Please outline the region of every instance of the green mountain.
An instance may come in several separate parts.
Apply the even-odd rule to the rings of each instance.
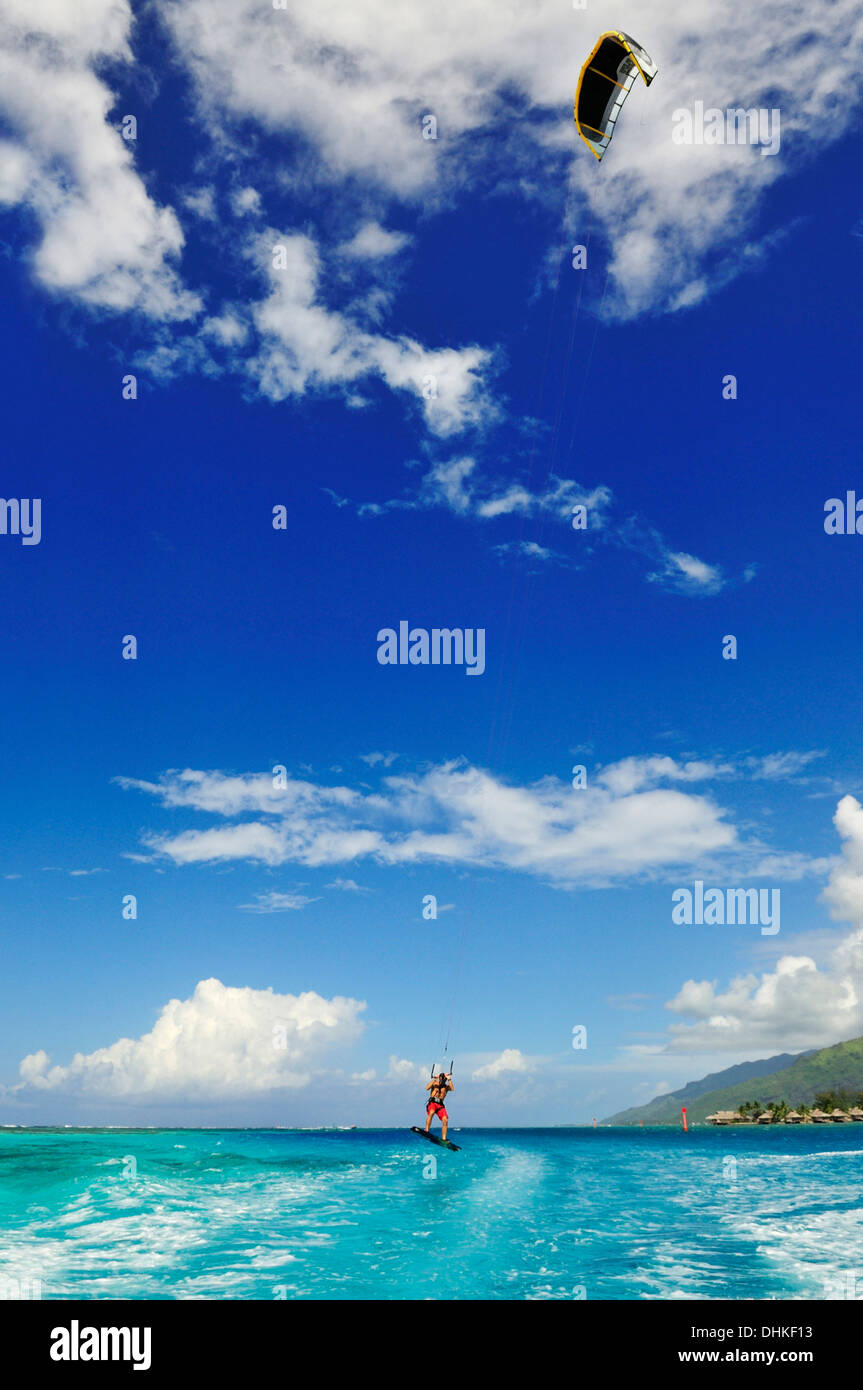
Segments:
[[[699,1123],[716,1110],[735,1110],[746,1101],[759,1100],[764,1106],[772,1101],[785,1100],[793,1107],[803,1104],[812,1105],[816,1094],[825,1091],[863,1093],[863,1036],[830,1047],[798,1054],[785,1054],[759,1062],[742,1064],[708,1076],[677,1091],[654,1099],[645,1105],[620,1112],[601,1123],[618,1125],[679,1124],[681,1106],[686,1105],[688,1122]]]

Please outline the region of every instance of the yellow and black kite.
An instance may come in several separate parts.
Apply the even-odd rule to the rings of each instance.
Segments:
[[[639,71],[648,87],[657,73],[657,67],[645,50],[629,36],[619,31],[609,31],[601,35],[581,70],[575,97],[574,116],[578,131],[597,159],[601,160],[610,141],[621,109]]]

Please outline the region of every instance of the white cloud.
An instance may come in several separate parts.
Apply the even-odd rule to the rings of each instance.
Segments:
[[[185,191],[181,196],[182,205],[204,221],[215,222],[218,216],[216,201],[216,190],[211,186]]]
[[[496,552],[502,554],[508,554],[512,553],[525,556],[526,558],[547,561],[565,562],[565,558],[552,550],[532,541],[520,541],[516,542],[505,542],[494,547]]]
[[[580,556],[593,541],[601,540],[638,553],[653,566],[660,566],[647,574],[647,579],[667,590],[691,596],[706,596],[718,593],[730,582],[720,568],[690,555],[672,550],[656,527],[633,515],[613,525],[610,514],[614,499],[610,488],[601,484],[588,488],[575,481],[551,475],[544,489],[536,492],[516,481],[505,482],[483,476],[472,456],[459,456],[434,463],[412,494],[379,502],[365,502],[357,506],[357,515],[379,517],[395,511],[446,509],[458,517],[479,521],[494,521],[508,516],[549,517],[570,528],[576,507],[585,507],[587,526],[581,531],[571,557]],[[542,560],[567,561],[566,557],[533,541],[505,542],[494,547],[498,553],[513,552]],[[326,488],[336,507],[349,506],[349,500]]]
[[[519,1049],[505,1049],[499,1056],[490,1062],[474,1070],[471,1079],[476,1082],[493,1081],[514,1073],[527,1073],[532,1068]]]
[[[749,775],[758,780],[790,780],[797,777],[808,768],[809,764],[825,755],[824,750],[800,751],[792,750],[783,752],[778,752],[761,757],[747,760],[747,765],[750,770]]]
[[[324,886],[329,889],[360,894],[371,892],[370,889],[357,883],[353,878],[337,878]]]
[[[284,788],[274,788],[271,776],[251,774],[242,777],[188,770],[167,773],[158,784],[120,777],[119,784],[158,797],[164,805],[231,817],[256,813],[261,819],[147,838],[150,849],[178,864],[250,860],[272,865],[296,863],[316,868],[368,857],[389,865],[435,862],[516,870],[564,885],[634,878],[676,865],[704,865],[707,856],[738,847],[736,832],[723,810],[707,796],[656,783],[692,780],[696,766],[655,758],[646,772],[631,764],[617,779],[614,767],[604,769],[599,780],[576,793],[569,784],[550,777],[528,786],[510,785],[480,769],[456,763],[443,764],[419,774],[383,777],[381,791],[370,793],[345,786],[326,786],[290,778]]]
[[[365,762],[371,767],[381,764],[385,767],[390,767],[397,759],[399,755],[394,752],[373,751],[371,753],[359,755],[361,760]]]
[[[163,1007],[153,1030],[138,1039],[125,1038],[88,1054],[77,1053],[67,1066],[53,1065],[43,1049],[24,1058],[19,1068],[23,1089],[117,1100],[217,1101],[306,1086],[333,1048],[355,1044],[364,1029],[359,1016],[366,1004],[340,995],[328,1000],[313,992],[279,995],[271,989],[233,988],[211,979],[200,981],[190,999],[173,999]]]
[[[232,195],[231,202],[232,209],[237,216],[256,215],[262,211],[262,199],[258,190],[249,186],[238,190]]]
[[[673,552],[669,550],[665,557],[665,564],[662,570],[648,575],[649,580],[683,592],[718,593],[724,586],[724,579],[721,569],[683,552]]]
[[[482,475],[473,457],[461,456],[435,463],[425,475],[416,494],[412,497],[359,505],[358,512],[362,515],[380,515],[392,510],[421,510],[444,508],[459,516],[482,520],[492,520],[501,516],[514,515],[529,517],[548,515],[570,522],[575,505],[587,507],[591,531],[600,531],[606,523],[606,513],[612,498],[610,490],[603,486],[586,488],[572,480],[552,476],[544,491],[533,492],[525,486],[512,482],[501,485],[499,481]],[[344,505],[346,500],[333,495],[336,505]]]
[[[131,9],[126,0],[82,0],[74,8],[45,0],[4,0],[0,14],[0,112],[12,137],[0,144],[0,197],[8,204],[27,204],[40,229],[41,239],[32,256],[33,272],[43,287],[96,307],[120,311],[138,309],[158,320],[188,319],[199,307],[198,298],[183,289],[170,263],[182,250],[183,236],[174,211],[156,205],[134,165],[133,146],[106,119],[115,99],[100,74],[106,65],[130,62]]]
[[[246,903],[237,905],[242,910],[265,914],[296,910],[300,910],[319,899],[306,896],[298,893],[288,892],[269,891],[264,893],[255,894],[255,903]]]
[[[371,260],[385,259],[391,257],[410,243],[411,238],[403,233],[389,231],[374,220],[363,224],[349,241],[343,243],[340,249],[342,254],[360,259]]]
[[[601,769],[597,775],[597,780],[618,795],[626,795],[667,782],[695,782],[711,780],[734,775],[733,764],[693,760],[681,764],[671,757],[670,756],[628,757]]]
[[[854,796],[847,795],[839,802],[833,822],[842,840],[842,861],[837,865],[823,896],[830,906],[832,915],[840,920],[863,924],[863,808]]]
[[[391,275],[392,258],[414,234],[385,226],[462,204],[495,185],[514,197],[544,200],[558,226],[568,197],[574,226],[592,225],[608,247],[610,281],[602,312],[613,318],[677,310],[764,261],[784,229],[754,237],[765,194],[779,177],[847,132],[863,80],[852,56],[858,0],[843,0],[811,10],[752,6],[732,15],[719,0],[702,0],[685,24],[659,0],[625,1],[614,22],[630,26],[658,60],[659,76],[649,92],[636,85],[600,172],[578,139],[569,113],[578,69],[596,35],[595,17],[549,0],[518,7],[463,0],[444,25],[434,22],[422,0],[357,5],[350,0],[294,0],[285,12],[252,0],[156,0],[174,51],[161,57],[190,72],[197,101],[200,187],[175,190],[176,212],[152,192],[165,170],[142,168],[145,146],[119,134],[126,70],[138,55],[129,0],[82,0],[73,8],[47,0],[3,0],[0,16],[0,203],[27,209],[36,232],[30,262],[37,282],[52,292],[96,309],[145,314],[163,328],[135,360],[163,377],[182,371],[237,375],[275,402],[313,392],[337,391],[350,408],[369,405],[364,387],[376,381],[412,400],[431,434],[444,438],[487,425],[497,414],[487,386],[497,355],[479,344],[427,347],[411,333],[371,332],[390,304],[392,284],[358,291],[350,276]],[[217,294],[204,256],[195,256],[201,294],[187,290],[176,271],[185,245],[180,217],[207,219],[215,236],[220,211],[273,223],[287,193],[299,193],[309,219],[282,237],[291,255],[288,273],[272,273],[263,300],[238,289],[236,305],[217,304],[204,325],[184,334],[175,329]],[[578,485],[558,479],[559,493],[479,480],[471,460],[433,467],[421,498],[368,505],[368,512],[437,504],[480,520],[564,512]],[[782,108],[782,149],[774,159],[739,146],[677,146],[671,140],[671,113],[697,100],[719,106],[768,105]],[[729,583],[718,566],[655,538],[647,545],[653,582],[685,594],[714,594]],[[256,271],[265,265],[270,237],[248,247]],[[422,139],[422,118],[432,112],[438,123],[438,140]],[[594,489],[595,522],[600,525],[604,489]],[[259,133],[267,137],[267,160],[260,159]]]
[[[389,1064],[386,1079],[391,1081],[416,1083],[428,1079],[425,1067],[405,1059],[400,1059],[394,1054],[389,1057]]]
[[[666,1007],[693,1022],[671,1025],[671,1051],[731,1050],[752,1056],[826,1046],[863,1033],[863,809],[853,796],[845,796],[838,805],[834,822],[842,838],[842,858],[834,866],[823,894],[835,918],[852,923],[855,929],[835,946],[821,967],[811,955],[781,955],[772,971],[735,977],[725,989],[718,989],[715,981],[689,979]]]
[[[293,0],[289,11],[262,11],[256,0],[160,0],[160,8],[196,83],[202,114],[210,124],[251,121],[273,135],[300,135],[314,155],[317,180],[428,206],[467,197],[488,180],[552,202],[564,186],[567,167],[580,222],[599,224],[610,245],[611,276],[605,310],[617,318],[690,305],[764,257],[776,239],[777,230],[755,240],[755,223],[766,191],[789,169],[789,149],[796,163],[844,137],[860,96],[860,64],[854,61],[858,0],[818,7],[750,6],[731,11],[718,0],[701,0],[681,24],[680,14],[658,0],[622,0],[613,22],[634,33],[658,63],[659,74],[649,91],[636,84],[598,177],[595,163],[576,136],[570,113],[578,71],[599,30],[595,15],[547,0],[520,7],[463,0],[443,24],[432,23],[423,0],[357,5],[350,0]],[[708,106],[781,108],[781,151],[770,159],[745,146],[673,144],[671,113],[698,100]],[[431,112],[438,119],[438,140],[422,140],[421,118]],[[518,121],[512,118],[507,92],[518,92]]]
[[[632,28],[660,65],[656,83],[634,88],[600,172],[578,139],[569,113],[578,70],[596,35],[596,18],[551,0],[520,7],[463,0],[444,24],[434,22],[423,0],[356,4],[351,0],[294,0],[285,11],[250,0],[156,0],[176,65],[188,69],[196,96],[202,187],[174,194],[180,213],[216,222],[217,189],[226,174],[233,214],[273,220],[287,190],[309,195],[310,222],[286,235],[292,263],[259,304],[244,292],[245,313],[218,305],[205,332],[177,336],[173,328],[139,357],[155,374],[182,371],[248,376],[274,402],[311,391],[339,390],[349,406],[365,406],[361,384],[374,379],[413,398],[431,433],[444,438],[487,423],[495,412],[486,390],[494,353],[478,344],[426,347],[407,332],[391,336],[367,330],[390,302],[381,286],[359,299],[330,275],[324,298],[317,240],[363,270],[391,259],[411,234],[384,226],[397,203],[400,220],[469,202],[487,187],[547,203],[558,226],[569,196],[574,226],[593,225],[608,245],[609,285],[602,312],[613,319],[680,309],[764,261],[784,232],[781,226],[755,236],[766,194],[778,178],[845,137],[861,95],[857,0],[817,7],[749,6],[732,13],[720,0],[700,0],[685,22],[659,0],[625,0],[614,21]],[[3,0],[0,16],[0,202],[27,209],[37,230],[30,266],[47,290],[99,310],[140,312],[167,326],[194,317],[211,294],[203,258],[201,296],[184,287],[176,271],[185,241],[178,214],[155,199],[150,171],[138,167],[145,147],[120,135],[125,72],[138,56],[129,0],[80,0],[73,8],[46,0]],[[673,144],[671,113],[698,100],[723,108],[755,105],[781,108],[782,151],[770,159],[747,147]],[[567,499],[535,494],[517,481],[485,491],[442,464],[428,478],[429,497],[482,519],[554,509]],[[683,593],[712,595],[728,583],[718,566],[659,541],[653,581]],[[436,117],[438,139],[423,139],[422,117]],[[262,162],[257,133],[269,137]],[[229,315],[235,327],[218,336]]]
[[[211,338],[224,347],[235,347],[243,345],[250,337],[249,326],[233,312],[226,312],[218,316],[211,316],[204,320],[199,331],[202,336]]]
[[[408,392],[422,409],[427,428],[436,435],[449,436],[489,418],[493,407],[483,392],[483,374],[491,365],[491,354],[480,346],[428,349],[406,336],[393,339],[365,331],[345,313],[325,307],[319,296],[320,256],[316,245],[308,235],[271,233],[255,242],[255,252],[260,264],[267,266],[270,293],[253,307],[252,314],[259,337],[258,353],[245,366],[264,396],[276,402],[312,389],[342,388],[371,376],[381,378],[391,390]],[[283,247],[285,265],[281,270],[272,264],[273,246]]]

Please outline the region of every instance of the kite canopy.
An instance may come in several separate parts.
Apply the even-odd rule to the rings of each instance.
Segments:
[[[574,116],[578,132],[592,150],[597,160],[601,160],[612,136],[619,113],[639,71],[648,87],[656,75],[657,67],[644,49],[629,36],[619,31],[610,31],[601,35],[581,70],[575,98]]]

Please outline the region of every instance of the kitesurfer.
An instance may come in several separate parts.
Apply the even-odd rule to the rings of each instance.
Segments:
[[[427,1084],[426,1091],[431,1092],[427,1105],[427,1115],[425,1133],[429,1133],[432,1120],[436,1115],[440,1118],[442,1125],[442,1139],[446,1142],[448,1125],[448,1116],[445,1104],[447,1094],[455,1089],[449,1073],[441,1072]]]

